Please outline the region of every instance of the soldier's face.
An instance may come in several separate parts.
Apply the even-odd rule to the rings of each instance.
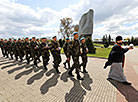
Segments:
[[[55,38],[53,38],[54,41],[58,41],[57,40],[56,36]]]
[[[75,34],[74,37],[76,40],[78,38],[78,34]]]
[[[70,40],[66,40],[67,43],[71,41]]]
[[[46,41],[46,39],[44,39],[41,41],[45,43]]]
[[[26,41],[29,41],[29,39],[26,39]]]
[[[83,38],[82,43],[85,43],[85,39],[84,40]]]
[[[36,41],[36,39],[34,38],[31,40]]]

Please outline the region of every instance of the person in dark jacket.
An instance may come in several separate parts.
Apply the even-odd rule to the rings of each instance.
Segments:
[[[117,36],[116,38],[116,42],[111,51],[109,55],[108,60],[105,64],[104,68],[106,68],[106,67],[111,65],[110,71],[108,77],[108,79],[115,80],[121,82],[125,85],[131,85],[131,83],[129,83],[126,79],[125,75],[124,74],[124,70],[123,70],[125,59],[125,53],[130,49],[132,49],[132,47],[127,48],[123,48],[121,47],[122,43],[122,38],[121,36]]]

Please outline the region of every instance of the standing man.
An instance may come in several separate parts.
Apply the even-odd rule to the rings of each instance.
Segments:
[[[10,54],[11,58],[12,59],[13,59],[13,55],[12,44],[12,39],[10,37],[8,43],[7,41],[8,49],[8,54]]]
[[[132,47],[127,48],[123,48],[121,47],[122,43],[122,39],[124,39],[120,36],[117,36],[116,39],[116,43],[113,47],[109,55],[108,60],[105,64],[104,68],[105,68],[110,65],[111,65],[110,71],[108,77],[108,81],[109,79],[111,80],[115,80],[120,82],[124,84],[125,85],[131,85],[131,83],[130,83],[126,80],[126,76],[124,74],[124,68],[123,70],[125,58],[125,53],[130,49],[132,49]]]
[[[70,58],[69,45],[70,39],[68,38],[66,38],[66,41],[63,46],[64,51],[66,58],[67,58],[65,62],[63,63],[65,68],[66,68],[66,62],[68,65],[68,69],[70,69]]]
[[[59,43],[58,44],[57,39],[55,35],[52,39],[53,39],[51,42],[50,47],[49,45],[51,52],[51,53],[53,57],[54,61],[53,60],[55,71],[56,69],[56,72],[60,74],[59,69],[58,70],[59,65],[61,62],[60,50],[61,50]]]
[[[8,46],[6,38],[4,41],[4,54],[6,57],[7,59],[8,57]]]
[[[18,60],[18,55],[17,44],[16,39],[14,39],[12,45],[13,54],[14,54],[16,60]]]
[[[39,49],[40,48],[40,44],[41,44],[39,39],[36,39],[36,41],[39,48],[38,48],[38,59],[36,59],[40,62],[41,62],[40,58],[41,54],[41,50]]]
[[[34,62],[34,64],[37,68],[38,67],[37,63],[38,55],[38,50],[39,46],[37,44],[36,39],[37,38],[33,37],[31,43],[30,44],[31,50],[31,54],[33,58]]]
[[[47,67],[46,66],[48,65],[50,53],[49,52],[49,46],[48,48],[47,38],[42,38],[42,43],[40,44],[41,54],[42,56],[44,69],[47,70]]]
[[[83,66],[83,71],[84,73],[88,73],[86,70],[87,60],[87,56],[88,50],[87,46],[85,42],[85,38],[83,36],[80,40],[81,42],[80,47],[80,51],[82,60],[82,64],[81,62],[80,66]]]
[[[83,77],[82,79],[79,72],[80,68],[79,62],[80,48],[80,44],[78,38],[78,32],[74,32],[73,36],[74,34],[74,40],[70,42],[70,46],[69,44],[71,55],[73,60],[73,64],[72,67],[68,73],[69,75],[73,77],[74,75],[73,76],[72,71],[76,68],[77,79],[79,80],[83,80]]]

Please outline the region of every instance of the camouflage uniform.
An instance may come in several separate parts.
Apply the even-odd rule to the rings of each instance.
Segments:
[[[71,70],[67,73],[72,76],[73,76],[72,71],[76,68],[77,79],[81,79],[79,72],[80,66],[79,65],[79,61],[80,49],[80,45],[79,40],[75,39],[72,41],[71,41],[69,46],[71,54],[73,60],[73,64]]]
[[[18,41],[16,44],[17,49],[19,57],[21,61],[22,62],[24,55],[23,46],[23,42],[22,41]]]
[[[4,43],[3,39],[1,39],[0,44],[1,52],[2,50],[3,57],[5,57],[4,50]]]
[[[82,60],[82,64],[81,62],[80,66],[83,66],[83,72],[87,73],[86,69],[87,59],[87,55],[88,49],[86,44],[85,43],[81,43],[80,48],[81,56]]]
[[[31,53],[30,49],[30,45],[29,41],[25,41],[24,44],[24,52],[26,56],[27,64],[31,63],[30,62]]]
[[[12,48],[14,56],[15,56],[16,60],[18,60],[18,49],[17,51],[18,47],[16,44],[17,43],[15,39],[12,44]]]
[[[4,54],[6,57],[7,59],[8,57],[8,47],[7,40],[5,40],[4,44],[3,42],[4,48]]]
[[[8,48],[8,54],[10,54],[11,58],[12,60],[13,58],[13,52],[12,47],[12,43],[11,39],[7,42]]]
[[[58,42],[57,41],[53,41],[52,39],[50,46],[49,47],[52,55],[54,59],[53,64],[54,62],[54,68],[56,69],[57,73],[60,73],[58,69],[59,65],[61,62],[60,50],[60,46]]]
[[[69,42],[65,42],[63,46],[64,51],[66,58],[70,58],[69,46]],[[66,63],[68,63],[68,68],[70,68],[70,61],[67,60],[63,63],[66,68]]]
[[[46,65],[48,64],[49,60],[50,53],[49,52],[48,44],[47,44],[43,42],[40,44],[42,58],[43,60],[43,65],[45,69],[47,69]]]
[[[37,41],[36,41],[39,48],[38,51],[38,57],[37,58],[39,59],[36,59],[40,62],[41,62],[40,58],[41,54],[40,44],[41,44],[38,38]]]
[[[38,53],[39,46],[38,45],[36,41],[31,41],[30,45],[31,51],[31,56],[32,56],[34,61],[34,65],[38,66],[37,65]]]

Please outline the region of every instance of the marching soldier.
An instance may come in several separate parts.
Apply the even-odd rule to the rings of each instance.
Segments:
[[[55,71],[56,69],[56,72],[60,74],[59,69],[58,70],[59,65],[61,62],[60,50],[61,50],[59,43],[58,44],[56,36],[54,36],[52,41],[51,42],[50,47],[51,53],[53,57],[54,61],[53,60]]]
[[[86,71],[87,57],[88,49],[86,44],[85,43],[85,38],[83,37],[79,40],[81,41],[80,50],[82,60],[82,64],[81,62],[80,66],[83,66],[83,72],[85,73],[89,73]]]
[[[41,54],[41,50],[39,49],[38,50],[38,59],[36,59],[40,62],[41,62],[40,58]],[[39,48],[40,48],[40,40],[38,39],[36,39],[37,44]]]
[[[27,63],[28,65],[30,62],[31,53],[30,48],[29,38],[27,37],[25,38],[24,47],[25,52]]]
[[[0,41],[0,46],[3,56],[4,57],[5,57],[4,50],[4,42],[2,38]]]
[[[17,46],[18,48],[17,44],[16,39],[14,39],[12,44],[12,48],[14,56],[15,56],[16,60],[18,60],[18,51],[17,48],[18,50]]]
[[[11,58],[12,59],[13,59],[13,55],[12,44],[12,39],[10,37],[8,43],[7,41],[8,49],[8,54],[10,54]]]
[[[68,68],[70,68],[70,58],[69,45],[70,39],[68,38],[66,38],[66,41],[63,46],[64,52],[67,59],[64,63],[63,62],[65,69],[66,67],[66,62],[68,64]]]
[[[40,45],[42,58],[43,60],[43,65],[45,70],[47,70],[47,67],[46,67],[48,64],[50,53],[49,54],[49,49],[48,45],[47,40],[46,38],[42,38],[42,43]]]
[[[76,68],[77,79],[79,80],[83,80],[83,77],[82,79],[79,72],[80,68],[79,62],[80,48],[80,44],[78,38],[78,32],[74,32],[73,36],[74,34],[74,40],[70,42],[70,46],[69,44],[71,55],[72,55],[73,63],[72,67],[68,73],[70,76],[74,77],[74,74],[73,76],[72,71]]]
[[[23,43],[21,39],[19,38],[17,43],[16,44],[19,57],[21,62],[23,61],[24,54],[23,47]]]
[[[6,57],[7,59],[8,57],[8,47],[7,40],[5,38],[4,45],[4,54]]]
[[[33,56],[34,64],[37,68],[38,67],[37,63],[38,55],[38,51],[39,47],[36,41],[36,39],[37,38],[33,37],[31,43],[30,42],[31,54],[32,58]]]

